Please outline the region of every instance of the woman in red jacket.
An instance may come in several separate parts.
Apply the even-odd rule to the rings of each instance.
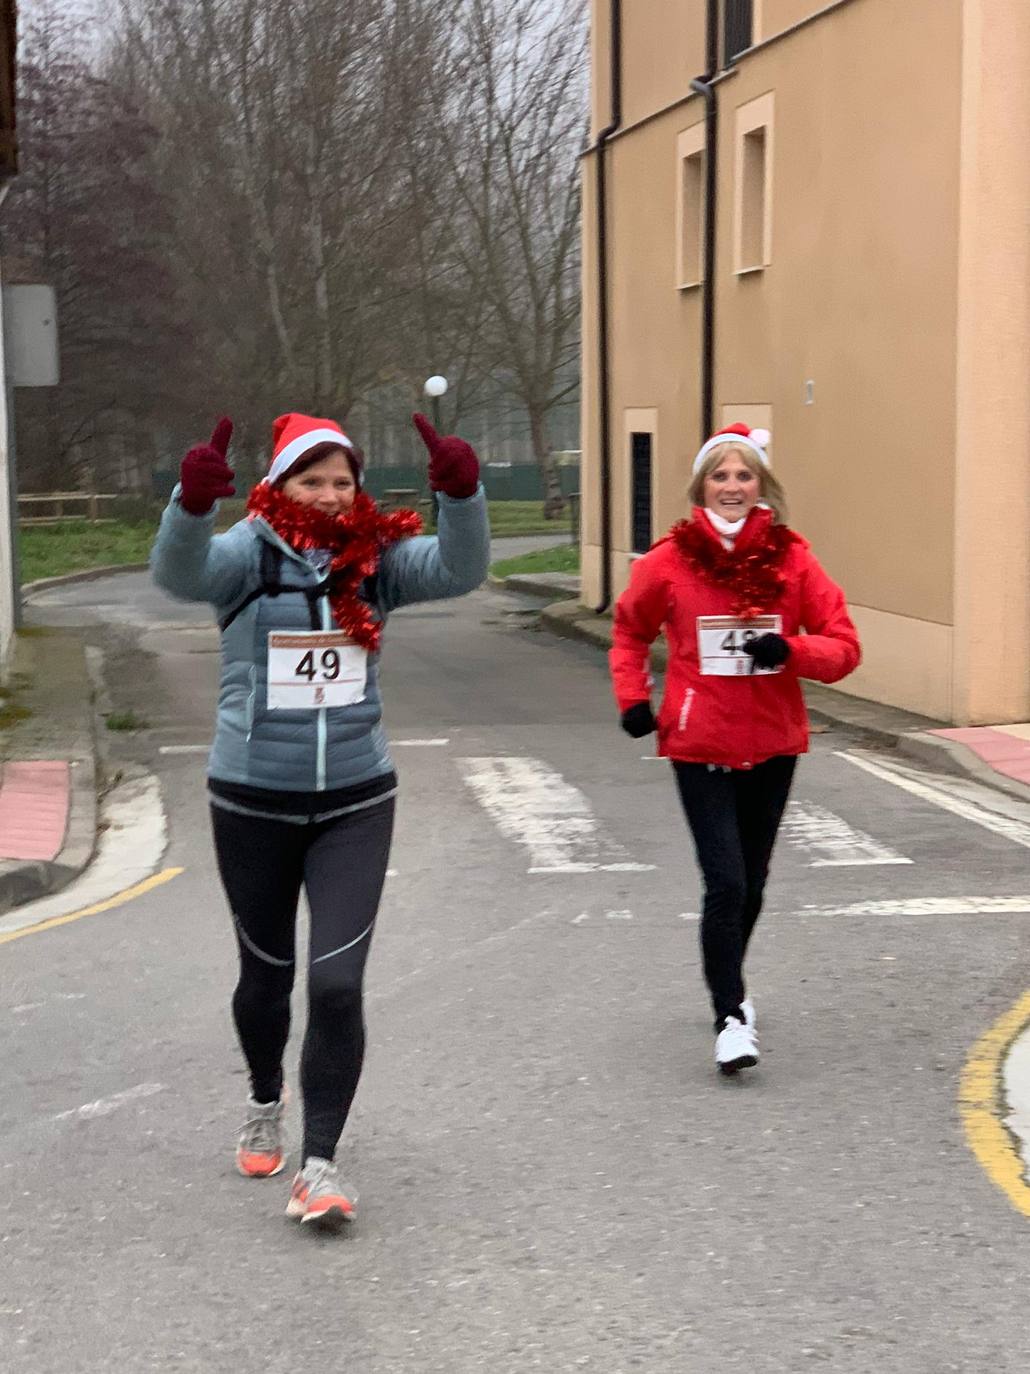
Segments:
[[[715,1006],[716,1064],[726,1074],[758,1063],[754,1006],[746,996],[742,972],[744,955],[761,908],[768,867],[798,757],[808,749],[808,721],[800,684],[802,676],[831,684],[854,670],[860,659],[859,641],[841,590],[823,571],[806,541],[786,526],[783,491],[768,465],[768,433],[735,424],[708,439],[695,460],[689,498],[693,512],[633,565],[630,585],[617,604],[610,667],[623,728],[636,739],[658,729],[658,754],[671,759],[704,881],[701,939],[704,973]],[[663,629],[669,646],[665,692],[656,721],[650,705],[649,647]]]

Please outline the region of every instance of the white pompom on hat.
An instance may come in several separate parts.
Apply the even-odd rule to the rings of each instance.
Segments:
[[[760,428],[752,429],[744,423],[735,423],[715,433],[700,449],[693,463],[693,474],[697,475],[707,457],[716,447],[728,443],[735,443],[752,449],[766,468],[771,467],[767,449],[772,437],[768,430]]]
[[[352,442],[335,421],[313,417],[298,413],[288,413],[277,418],[273,423],[273,457],[268,472],[263,480],[269,485],[273,485],[284,477],[297,462],[316,447],[328,443],[351,450],[352,466],[355,470],[359,487],[363,481],[362,465]]]

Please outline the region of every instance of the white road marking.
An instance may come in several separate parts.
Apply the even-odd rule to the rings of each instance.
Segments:
[[[449,745],[451,742],[449,738],[432,738],[428,739],[390,739],[390,747],[443,747]]]
[[[81,876],[57,894],[18,907],[0,917],[0,934],[30,927],[105,900],[141,882],[156,870],[167,844],[167,830],[158,780],[148,773],[125,781],[108,793],[100,807],[101,828],[94,858]]]
[[[766,914],[772,918],[794,915],[814,916],[827,918],[857,916],[892,917],[1017,914],[1030,913],[1030,895],[1020,896],[978,896],[915,898],[877,901],[873,900],[841,905],[806,905],[787,911],[770,911]],[[681,919],[699,919],[699,913],[681,913]]]
[[[608,920],[621,920],[628,921],[633,919],[633,913],[628,910],[623,910],[619,911],[608,911],[604,914]]]
[[[1017,1139],[1025,1168],[1024,1178],[1030,1183],[1030,1027],[1014,1042],[1005,1060],[1003,1068],[1003,1081],[1005,1097],[1011,1111],[1003,1122]]]
[[[539,760],[521,757],[471,757],[458,760],[465,781],[505,837],[526,847],[531,859],[530,873],[645,872],[655,867],[626,861],[624,848],[602,831],[584,794]]]
[[[182,755],[205,754],[210,751],[210,744],[188,744],[160,746],[158,752],[162,755]]]
[[[469,944],[463,944],[443,957],[429,962],[397,977],[384,987],[371,992],[365,1000],[371,1005],[388,999],[403,987],[426,976],[438,978],[440,968],[456,962],[467,962],[474,953],[504,942],[539,923],[553,917],[553,911],[548,908],[527,916],[502,929]]]
[[[805,906],[799,909],[802,914],[825,916],[871,916],[896,917],[931,915],[986,915],[1030,912],[1030,895],[1024,896],[983,896],[920,898],[860,902],[845,905]]]
[[[913,862],[862,831],[854,829],[840,817],[826,808],[811,802],[799,800],[788,805],[782,824],[782,836],[795,848],[813,856],[807,864],[811,867],[835,867],[869,865],[907,865]]]
[[[837,751],[837,756],[882,780],[887,781],[909,793],[1025,847],[1030,849],[1030,806],[967,780],[931,773],[890,760],[881,760],[856,752]]]
[[[143,1083],[117,1094],[87,1103],[77,1108],[57,1114],[52,1120],[58,1121],[73,1118],[87,1120],[110,1114],[126,1103],[135,1100],[151,1096],[166,1090],[165,1085],[154,1083]]]

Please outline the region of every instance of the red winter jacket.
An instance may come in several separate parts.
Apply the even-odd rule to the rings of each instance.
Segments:
[[[799,680],[801,676],[832,684],[853,671],[860,661],[860,644],[841,589],[826,575],[803,538],[772,523],[771,511],[755,507],[729,555],[702,509],[695,509],[688,534],[685,521],[634,563],[629,586],[616,605],[610,666],[619,711],[650,698],[649,647],[663,629],[669,649],[664,696],[658,716],[658,753],[666,758],[746,769],[777,755],[795,755],[808,751],[808,719]],[[773,674],[726,676],[703,673],[699,651],[698,617],[733,616],[746,619],[753,615],[779,615],[791,653],[783,669]],[[751,568],[733,588],[733,570],[742,560]]]

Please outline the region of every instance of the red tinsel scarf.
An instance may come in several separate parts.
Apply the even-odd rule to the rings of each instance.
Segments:
[[[377,570],[382,547],[422,532],[422,519],[415,511],[403,510],[383,515],[369,496],[359,492],[350,513],[333,517],[292,500],[279,489],[261,482],[251,492],[246,506],[251,517],[262,517],[282,539],[298,552],[314,549],[329,550],[332,556],[328,571],[333,583],[329,598],[335,624],[356,643],[373,652],[379,647],[382,626],[373,619],[371,607],[359,595],[363,580]]]
[[[773,524],[770,511],[755,510],[731,549],[727,549],[709,524],[702,510],[697,508],[692,519],[682,520],[672,527],[670,535],[696,574],[711,584],[730,592],[734,598],[732,614],[749,619],[772,609],[787,586],[784,566],[791,547],[798,541],[798,536],[784,525]]]

